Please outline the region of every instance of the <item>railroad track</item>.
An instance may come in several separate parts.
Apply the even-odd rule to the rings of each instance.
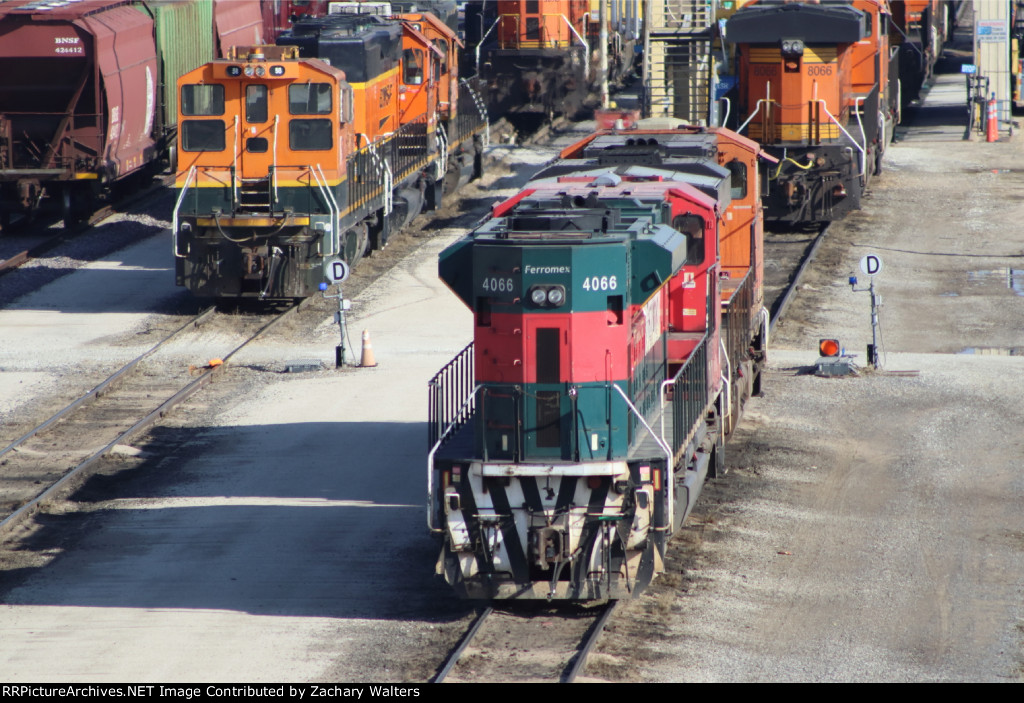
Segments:
[[[166,186],[173,184],[174,179],[173,175],[165,175],[157,179],[149,186],[139,191],[120,199],[115,203],[105,205],[95,211],[85,220],[71,228],[52,229],[51,225],[58,220],[47,218],[39,223],[38,229],[45,233],[34,243],[22,250],[7,254],[6,258],[0,259],[0,275],[11,272],[30,261],[48,254],[67,241],[88,231],[118,212],[132,213],[137,206],[144,205],[149,199],[161,194]],[[27,234],[19,227],[17,231],[22,235]],[[5,232],[0,231],[0,237],[5,236]]]
[[[50,502],[67,496],[85,481],[100,460],[118,451],[126,451],[131,441],[214,379],[234,355],[296,312],[300,306],[294,305],[275,315],[226,315],[210,307],[175,329],[153,346],[52,416],[15,439],[0,450],[0,476],[4,477],[4,494],[0,509],[0,543],[10,537],[18,526]],[[218,318],[230,318],[230,333],[216,335],[216,345],[222,349],[214,361],[200,367],[190,367],[174,359],[159,359],[173,344],[188,348],[190,340],[215,325]],[[203,346],[211,349],[208,333]]]
[[[770,314],[769,332],[773,332],[778,322],[783,318],[795,292],[799,287],[805,272],[814,258],[821,243],[827,235],[829,228],[827,224],[811,228],[765,234],[765,297],[764,304]]]
[[[573,683],[583,673],[591,650],[616,609],[618,601],[610,601],[596,608],[523,604],[515,604],[497,610],[490,607],[480,611],[464,637],[433,679],[434,683],[503,682],[546,682]]]

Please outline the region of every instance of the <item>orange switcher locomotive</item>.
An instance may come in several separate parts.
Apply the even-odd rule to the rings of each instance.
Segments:
[[[366,14],[333,15],[300,21],[273,46],[239,48],[225,60],[213,61],[179,79],[179,165],[173,226],[177,282],[198,296],[218,298],[294,299],[317,292],[327,263],[339,258],[353,265],[365,254],[385,246],[391,233],[408,224],[420,211],[438,208],[444,194],[480,173],[485,116],[473,94],[457,81],[458,38],[432,14],[420,13],[389,18]]]

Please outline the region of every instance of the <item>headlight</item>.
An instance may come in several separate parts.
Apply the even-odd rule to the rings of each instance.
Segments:
[[[566,303],[566,293],[565,286],[561,285],[535,285],[529,291],[529,299],[535,306],[542,307],[559,307]]]

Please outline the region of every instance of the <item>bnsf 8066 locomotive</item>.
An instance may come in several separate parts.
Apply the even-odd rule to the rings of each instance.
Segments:
[[[472,598],[598,599],[635,596],[662,569],[665,547],[691,510],[706,476],[721,469],[724,434],[752,386],[738,383],[737,378],[756,379],[765,354],[760,275],[762,229],[758,202],[757,145],[724,130],[681,130],[598,134],[569,149],[514,198],[495,207],[492,218],[441,254],[440,276],[475,313],[474,341],[431,382],[430,527],[443,542],[437,569],[461,595]]]
[[[883,0],[853,0],[847,3],[770,2],[766,0],[746,4],[727,21],[726,37],[738,47],[739,131],[762,144],[778,161],[765,178],[764,204],[767,218],[793,223],[833,221],[858,208],[870,177],[881,169],[882,155],[893,134],[893,126],[899,112],[896,54],[889,55],[889,4]]]

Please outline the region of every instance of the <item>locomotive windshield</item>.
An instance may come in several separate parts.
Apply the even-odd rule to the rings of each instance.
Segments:
[[[224,114],[224,86],[219,84],[206,84],[202,85],[183,85],[181,89],[181,96],[182,114],[186,116],[211,116]]]
[[[293,115],[322,115],[331,113],[331,85],[326,83],[289,85],[288,95],[289,99],[289,112]]]

